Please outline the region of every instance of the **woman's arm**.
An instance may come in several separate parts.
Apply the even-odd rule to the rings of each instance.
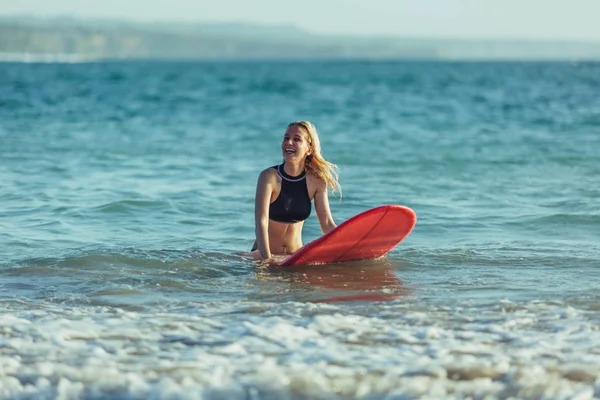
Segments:
[[[336,225],[331,214],[330,205],[329,206],[327,187],[325,182],[319,182],[319,183],[314,199],[315,207],[320,225],[321,229],[325,235],[336,227]]]
[[[268,214],[271,195],[273,190],[273,186],[269,177],[268,169],[261,172],[258,180],[255,199],[255,228],[257,249],[262,257],[266,260],[270,259],[272,256],[270,249],[268,230],[269,218]]]

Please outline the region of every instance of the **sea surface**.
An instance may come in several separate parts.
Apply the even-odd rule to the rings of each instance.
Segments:
[[[317,62],[148,62],[73,64],[0,63],[0,398],[26,399],[600,399],[600,63]],[[259,171],[281,162],[280,143],[287,123],[307,118],[319,128],[325,158],[338,165],[343,195],[329,198],[336,223],[378,205],[399,204],[415,209],[419,221],[411,234],[382,260],[308,267],[264,268],[241,256],[254,242],[253,200]],[[321,235],[314,211],[303,229],[305,244]]]

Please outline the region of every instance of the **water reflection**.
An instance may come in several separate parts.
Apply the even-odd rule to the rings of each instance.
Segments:
[[[287,282],[293,285],[298,291],[297,295],[309,301],[318,302],[373,301],[392,301],[409,294],[409,290],[403,282],[396,276],[396,269],[388,259],[368,260],[357,262],[339,263],[323,265],[284,267],[256,268],[255,277],[260,280],[275,280],[279,282]],[[300,290],[307,287],[313,290]]]

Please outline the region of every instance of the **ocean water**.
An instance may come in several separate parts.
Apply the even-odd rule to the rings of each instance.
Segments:
[[[126,62],[79,64],[0,64],[0,398],[33,399],[464,399],[598,399],[600,391],[600,63],[274,62]],[[325,266],[263,269],[239,255],[254,242],[253,199],[258,173],[281,160],[279,144],[287,122],[309,118],[319,129],[325,157],[339,166],[343,196],[329,198],[337,224],[360,212],[384,204],[401,204],[415,209],[419,221],[407,239],[381,260]],[[321,235],[314,211],[304,228],[305,244]]]

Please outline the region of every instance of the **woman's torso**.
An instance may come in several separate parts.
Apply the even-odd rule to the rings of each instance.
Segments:
[[[302,239],[302,228],[305,220],[294,220],[294,217],[307,218],[310,213],[311,203],[315,195],[317,188],[316,181],[314,175],[308,172],[302,177],[291,177],[283,172],[283,168],[274,167],[270,169],[274,181],[273,188],[271,195],[269,211],[273,210],[275,215],[280,221],[269,218],[269,241],[270,249],[272,254],[291,254],[298,250],[303,246]],[[282,202],[290,203],[288,212],[285,211]],[[307,204],[308,202],[308,210],[306,210]]]

